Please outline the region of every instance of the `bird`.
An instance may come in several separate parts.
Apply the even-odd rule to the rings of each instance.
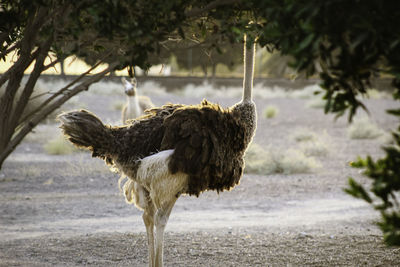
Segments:
[[[219,192],[228,191],[240,183],[245,165],[244,158],[245,152],[252,140],[256,130],[256,107],[252,97],[254,66],[255,42],[250,42],[248,47],[244,41],[244,65],[243,96],[241,101],[231,107],[225,108],[205,100],[195,105],[169,104],[147,110],[143,116],[137,118],[122,126],[112,126],[103,124],[99,118],[91,112],[84,110],[65,112],[59,115],[60,126],[66,138],[76,146],[91,150],[92,156],[104,159],[107,164],[121,173],[120,186],[127,202],[144,211],[142,217],[145,225],[148,242],[148,258],[150,267],[163,267],[163,241],[165,229],[174,204],[181,195],[198,196],[204,191],[213,190]]]
[[[155,106],[149,97],[140,95],[137,94],[137,83],[136,78],[132,78],[130,82],[123,77],[122,76],[121,81],[124,86],[124,91],[127,97],[127,100],[125,104],[122,109],[121,115],[123,124],[127,124],[130,119],[134,119],[143,115],[145,110],[153,108]]]

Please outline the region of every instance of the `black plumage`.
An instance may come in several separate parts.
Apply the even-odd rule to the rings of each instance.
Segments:
[[[244,163],[244,152],[254,131],[249,132],[239,113],[232,109],[224,109],[218,105],[204,100],[201,104],[188,106],[169,104],[162,107],[148,110],[145,115],[135,120],[129,125],[118,127],[104,126],[95,115],[83,110],[60,114],[60,120],[64,122],[61,127],[72,143],[90,149],[93,155],[104,159],[109,163],[121,168],[126,173],[134,177],[140,163],[139,159],[146,157],[163,150],[174,149],[168,166],[171,173],[183,172],[189,175],[187,192],[181,192],[198,196],[203,190],[214,190],[218,191],[228,190],[238,183],[243,173]]]
[[[189,175],[189,184],[187,193],[196,195],[205,190],[214,190],[221,191],[229,189],[238,183],[243,172],[244,163],[243,158],[245,146],[244,142],[245,128],[229,109],[224,109],[215,104],[204,101],[199,105],[195,106],[182,107],[174,111],[173,115],[169,116],[164,120],[165,132],[161,146],[161,150],[173,148],[175,151],[172,156],[169,165],[170,172],[173,174],[180,171]]]

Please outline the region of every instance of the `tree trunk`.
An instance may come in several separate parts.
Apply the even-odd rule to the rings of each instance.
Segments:
[[[61,60],[60,61],[60,68],[61,74],[60,74],[63,79],[66,77],[65,70],[64,59],[63,59]]]
[[[212,72],[211,79],[211,83],[214,87],[215,83],[216,73],[216,69],[217,65],[215,64],[216,63],[212,64]]]
[[[193,74],[193,51],[192,49],[188,49],[188,53],[187,62],[189,72],[189,76],[192,76]]]
[[[207,69],[207,65],[203,64],[202,63],[201,67],[203,71],[204,77],[205,78],[207,78],[208,74]]]
[[[0,147],[0,171],[3,164],[6,159],[14,150],[31,130],[51,113],[72,97],[81,92],[88,89],[90,85],[99,81],[113,70],[119,64],[115,62],[109,65],[106,69],[101,72],[89,77],[71,89],[67,89],[83,78],[88,73],[94,69],[97,65],[93,66],[90,70],[83,74],[74,81],[65,87],[61,89],[55,94],[44,102],[40,109],[35,112],[36,113],[23,123],[18,131],[8,128],[6,132],[11,132],[11,135],[0,135],[0,143],[5,144],[3,147]],[[0,118],[4,116],[4,114],[0,114]],[[55,97],[60,96],[60,99]]]
[[[19,115],[14,113],[17,108],[18,112],[22,107],[14,107],[15,100],[24,72],[33,61],[40,53],[40,48],[35,48],[35,44],[38,34],[39,28],[44,24],[48,9],[44,8],[40,8],[37,12],[32,12],[28,20],[28,23],[23,33],[23,38],[19,41],[20,47],[18,60],[0,77],[0,86],[8,81],[8,83],[3,94],[0,99],[0,153],[5,150],[14,133],[15,129],[14,125],[19,123],[14,121]]]

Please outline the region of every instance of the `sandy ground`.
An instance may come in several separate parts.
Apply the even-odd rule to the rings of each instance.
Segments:
[[[348,127],[345,117],[335,122],[332,115],[324,115],[322,110],[307,108],[305,99],[276,99],[256,99],[259,115],[257,132],[254,142],[264,147],[284,150],[296,146],[290,135],[300,127],[306,127],[317,133],[324,133],[330,136],[332,148],[329,154],[316,158],[323,166],[311,173],[286,175],[282,174],[263,175],[245,174],[240,185],[230,192],[205,192],[199,198],[184,196],[179,199],[171,215],[166,231],[164,260],[166,266],[395,266],[400,266],[400,249],[386,247],[382,242],[381,233],[374,223],[380,217],[368,205],[347,195],[342,191],[350,175],[365,183],[356,169],[349,168],[348,163],[359,155],[370,154],[375,157],[381,156],[381,140],[350,140],[346,133]],[[0,175],[0,266],[147,266],[147,252],[145,230],[141,217],[141,211],[126,203],[118,188],[118,174],[111,173],[101,160],[93,159],[85,152],[61,156],[51,156],[44,151],[43,146],[47,141],[59,135],[56,123],[42,124],[17,149],[5,163]],[[119,112],[111,107],[113,102],[121,100],[121,96],[87,94],[80,97],[79,102],[108,122],[118,122]],[[375,122],[384,130],[393,129],[398,123],[383,111],[396,106],[395,102],[383,99],[366,101]],[[202,98],[171,96],[153,96],[153,101],[157,106],[169,101],[190,104],[198,103]],[[262,117],[263,108],[274,104],[279,110],[277,117],[269,120]],[[211,99],[227,107],[235,102],[235,98]]]

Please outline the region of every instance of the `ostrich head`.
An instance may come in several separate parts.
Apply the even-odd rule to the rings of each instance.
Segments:
[[[132,78],[131,81],[132,82],[127,81],[123,76],[121,79],[121,80],[124,86],[125,90],[126,91],[124,91],[127,96],[136,96],[136,89],[137,83],[136,78]]]

